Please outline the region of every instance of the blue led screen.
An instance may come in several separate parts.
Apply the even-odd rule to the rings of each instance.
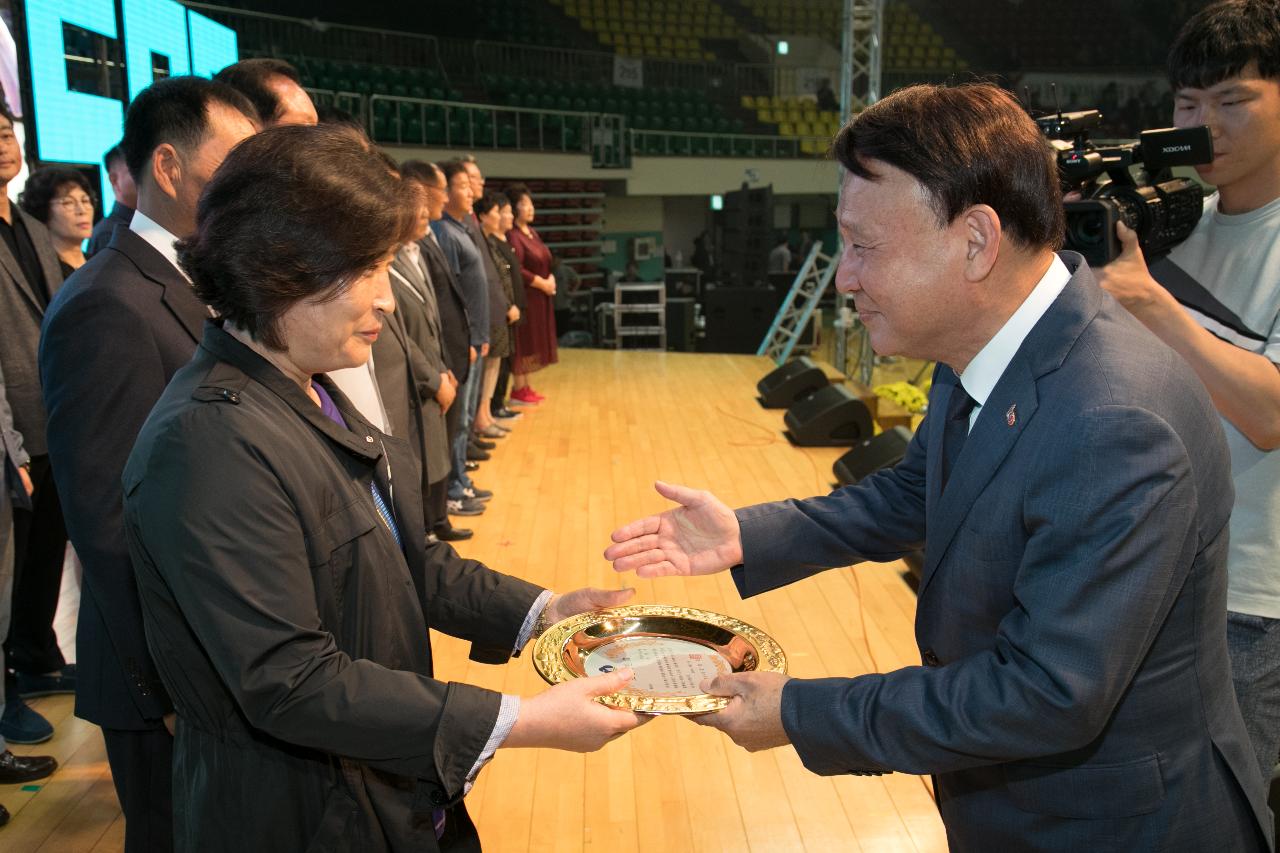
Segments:
[[[42,161],[100,165],[103,154],[121,138],[125,104],[113,98],[69,90],[63,30],[64,22],[114,40],[121,38],[116,26],[116,0],[27,0],[25,5],[34,109],[32,117],[38,142],[37,156]],[[153,81],[153,59],[162,56],[171,76],[193,73],[207,77],[238,59],[235,31],[187,9],[175,0],[119,0],[121,14],[129,98]],[[103,198],[110,208],[111,191],[103,169]]]

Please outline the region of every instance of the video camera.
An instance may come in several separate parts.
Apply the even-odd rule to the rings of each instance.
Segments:
[[[1164,253],[1188,237],[1202,215],[1204,188],[1194,180],[1172,176],[1171,166],[1207,164],[1214,158],[1211,132],[1207,126],[1142,131],[1139,140],[1102,148],[1089,141],[1088,133],[1100,124],[1102,115],[1096,110],[1052,114],[1036,120],[1057,151],[1057,163],[1065,192],[1078,191],[1083,199],[1066,202],[1066,248],[1081,253],[1091,266],[1101,266],[1118,257],[1121,247],[1114,228],[1120,220],[1136,232],[1147,260]],[[1130,168],[1142,164],[1136,176]],[[1108,181],[1098,180],[1105,174]]]

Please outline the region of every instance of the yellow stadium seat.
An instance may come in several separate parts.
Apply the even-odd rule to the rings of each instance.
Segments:
[[[783,122],[778,125],[778,135],[790,137],[796,135],[795,128],[790,122]]]

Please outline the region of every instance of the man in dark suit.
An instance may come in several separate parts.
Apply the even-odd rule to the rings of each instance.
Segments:
[[[138,188],[138,207],[129,227],[117,229],[110,244],[75,273],[50,306],[40,350],[40,365],[49,417],[50,452],[57,480],[66,491],[66,524],[84,569],[77,639],[79,673],[75,714],[102,727],[113,778],[126,820],[126,846],[129,851],[172,850],[173,838],[170,808],[171,705],[146,645],[138,595],[123,528],[120,476],[142,424],[173,374],[191,359],[209,314],[176,264],[175,240],[193,233],[199,193],[230,149],[255,131],[253,108],[242,95],[225,85],[192,76],[160,80],[134,98],[127,114],[122,147]]]
[[[1064,233],[1060,194],[1050,149],[1017,101],[994,86],[904,88],[863,112],[836,137],[835,153],[848,171],[837,213],[844,243],[836,281],[852,296],[876,350],[938,360],[927,416],[901,464],[824,497],[730,510],[708,493],[660,484],[659,490],[683,506],[621,528],[605,556],[646,576],[730,569],[742,594],[757,594],[858,560],[891,560],[925,547],[915,627],[923,666],[853,678],[793,679],[768,672],[719,677],[705,687],[732,700],[724,712],[700,718],[751,750],[792,744],[809,770],[821,774],[933,773],[940,812],[955,850],[1269,850],[1273,831],[1260,775],[1232,689],[1226,643],[1226,532],[1232,496],[1226,444],[1207,393],[1186,364],[1100,289],[1079,254],[1054,252]]]
[[[129,225],[137,204],[137,188],[130,173],[121,147],[117,144],[104,156],[104,164],[107,170],[115,201],[109,214],[105,216],[95,225],[85,252],[86,257],[91,257],[107,246],[116,227]]]
[[[471,359],[471,318],[462,288],[455,276],[433,230],[429,228],[427,234],[418,244],[421,252],[420,259],[434,296],[439,321],[441,357],[449,373],[455,395],[466,381],[473,366]],[[418,182],[426,194],[429,219],[434,223],[442,220],[448,196],[448,186],[442,171],[434,164],[417,161],[407,161],[400,166],[404,179]],[[449,475],[442,480],[431,482],[423,498],[432,508],[428,511],[437,518],[444,512],[443,521],[437,521],[433,531],[443,542],[470,538],[472,530],[452,526],[446,512]],[[446,432],[451,447],[463,428],[461,401],[454,398],[445,411]],[[406,323],[412,328],[413,320]]]
[[[439,320],[435,294],[428,282],[418,242],[431,230],[425,188],[412,181],[418,213],[418,227],[412,238],[398,249],[389,269],[389,278],[397,310],[387,318],[391,334],[379,337],[372,348],[378,384],[392,427],[399,428],[416,452],[421,466],[423,495],[428,495],[430,483],[447,479],[451,464],[444,412],[452,402],[456,393],[441,354]],[[424,500],[424,528],[429,538],[439,538],[434,528],[448,516],[441,507],[438,512]]]
[[[28,473],[34,488],[29,507],[14,510],[15,569],[10,630],[4,641],[8,666],[17,672],[16,682],[6,675],[8,701],[0,718],[0,735],[16,743],[39,743],[53,736],[52,726],[20,699],[20,693],[30,695],[71,692],[75,685],[75,666],[66,664],[53,629],[65,556],[66,536],[58,494],[50,468],[46,439],[46,414],[40,395],[37,361],[40,326],[50,300],[62,284],[62,272],[48,231],[42,223],[22,212],[8,197],[7,188],[22,166],[23,154],[8,110],[0,101],[0,238],[0,317],[4,320],[0,339],[0,365],[5,375],[15,428],[23,435],[30,458]]]

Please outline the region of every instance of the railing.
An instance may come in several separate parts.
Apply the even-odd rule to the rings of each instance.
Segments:
[[[765,158],[797,158],[824,155],[831,140],[824,137],[707,133],[627,128],[625,117],[617,114],[551,110],[343,92],[319,89],[306,89],[316,103],[335,106],[357,118],[374,140],[380,143],[452,148],[487,148],[589,154],[594,168],[626,167],[633,156],[711,156]]]
[[[825,137],[795,137],[737,134],[701,133],[673,131],[628,129],[628,149],[632,156],[704,156],[758,158],[795,158],[823,156],[829,147],[830,139]]]
[[[317,21],[183,0],[184,4],[236,30],[241,42],[259,46],[257,51],[277,56],[288,55],[330,58],[339,56],[344,61],[434,69],[447,78],[438,40],[429,35]]]
[[[368,97],[368,108],[360,112],[373,140],[386,143],[475,148],[479,147],[589,154],[596,168],[618,167],[625,164],[624,139],[625,119],[622,115],[587,112],[547,110],[380,95]]]
[[[549,77],[566,81],[613,81],[616,55],[610,52],[522,45],[481,40],[473,43],[475,67],[489,73],[525,75],[535,68],[538,77]],[[644,58],[643,63],[643,86],[720,89],[734,84],[736,77],[734,63],[694,62]]]

